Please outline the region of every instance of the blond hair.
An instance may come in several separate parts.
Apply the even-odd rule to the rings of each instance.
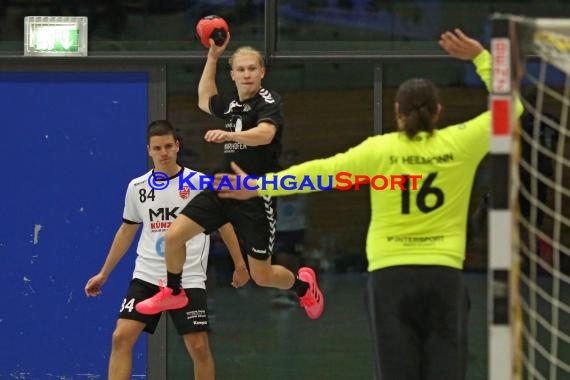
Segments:
[[[257,56],[259,61],[260,67],[265,67],[264,57],[263,56],[261,52],[254,48],[250,46],[242,46],[235,50],[235,52],[230,56],[229,60],[229,64],[233,69],[233,62],[236,56],[243,54],[252,54]]]

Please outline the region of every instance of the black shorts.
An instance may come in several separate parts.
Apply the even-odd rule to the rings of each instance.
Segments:
[[[384,380],[416,379],[429,380],[464,380],[466,373],[467,351],[467,330],[469,302],[461,271],[457,269],[439,266],[415,266],[410,265],[384,268],[370,272],[366,293],[367,312],[374,350],[376,378]]]
[[[209,326],[206,294],[206,290],[201,288],[184,289],[189,299],[189,303],[184,308],[173,310],[167,312],[170,316],[179,334],[184,335],[190,333],[206,331],[210,330]],[[152,296],[158,292],[159,288],[155,285],[136,278],[130,281],[126,296],[123,300],[119,314],[119,318],[134,320],[139,321],[146,324],[144,331],[148,333],[153,334],[161,317],[162,313],[150,315],[141,314],[136,311],[135,306],[138,302],[142,301]]]
[[[283,253],[299,256],[301,256],[303,252],[303,248],[305,239],[305,231],[303,228],[302,230],[282,231],[277,231],[276,236],[276,242],[274,251],[276,254]]]
[[[245,243],[247,255],[260,260],[267,260],[272,254],[274,249],[276,217],[275,202],[271,197],[258,197],[247,200],[220,199],[215,191],[206,189],[191,200],[181,212],[183,214],[204,228],[205,233],[209,234],[229,222],[233,225],[239,238]]]

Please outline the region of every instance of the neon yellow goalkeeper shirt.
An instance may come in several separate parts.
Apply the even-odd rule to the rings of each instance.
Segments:
[[[408,175],[406,191],[394,185],[394,189],[377,190],[370,186],[371,215],[366,244],[369,271],[392,266],[409,265],[437,265],[461,269],[465,258],[466,228],[469,201],[476,168],[490,148],[491,114],[487,111],[466,122],[435,131],[431,136],[422,131],[411,141],[402,131],[371,137],[347,151],[328,158],[309,161],[277,173],[269,173],[265,176],[280,178],[291,176],[299,182],[304,178],[310,178],[314,185],[320,177],[323,184],[332,176],[334,185],[346,186],[344,181],[357,175],[372,177],[382,175],[386,177]],[[491,55],[485,50],[474,59],[477,72],[489,89],[491,79]],[[264,185],[259,178],[258,183],[260,195],[278,196],[311,191],[308,187],[293,190]],[[412,175],[423,176],[416,181],[416,190],[412,190]],[[517,100],[516,110],[518,116],[522,113],[522,104]],[[339,183],[337,173],[351,173],[343,175]],[[383,181],[376,181],[377,187],[382,185]]]

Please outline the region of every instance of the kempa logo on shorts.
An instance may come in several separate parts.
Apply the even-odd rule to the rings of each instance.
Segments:
[[[193,324],[196,325],[207,325],[207,322],[205,321],[193,321]]]

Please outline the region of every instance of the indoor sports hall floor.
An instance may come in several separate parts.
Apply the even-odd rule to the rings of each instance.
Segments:
[[[349,380],[372,379],[371,349],[363,303],[365,280],[365,274],[327,274],[320,276],[320,283],[326,298],[325,312],[320,320],[312,321],[305,317],[304,311],[296,306],[276,307],[271,304],[272,294],[270,290],[259,288],[250,283],[247,288],[238,290],[209,284],[209,295],[213,312],[211,342],[216,362],[217,378],[221,380]],[[464,275],[472,298],[469,357],[468,380],[485,380],[487,376],[486,278],[485,274],[474,274],[468,273]],[[185,352],[182,342],[174,333],[169,332],[169,347],[170,353],[168,361],[169,380],[187,379],[192,370],[191,363]]]

